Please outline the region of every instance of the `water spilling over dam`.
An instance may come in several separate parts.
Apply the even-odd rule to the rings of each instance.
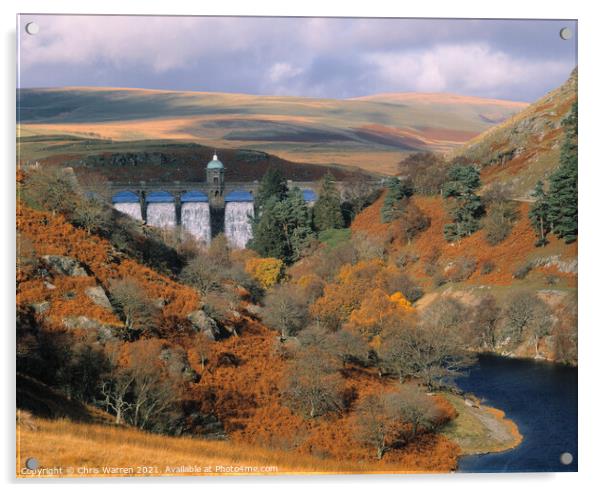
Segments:
[[[200,242],[209,244],[211,239],[211,221],[210,208],[207,195],[201,192],[192,191],[185,193],[181,196],[181,223],[182,229],[188,232]]]
[[[252,237],[252,222],[254,215],[254,201],[253,197],[249,192],[243,191],[233,191],[225,197],[225,235],[230,245],[235,248],[245,248]]]
[[[130,191],[123,191],[115,194],[112,198],[113,207],[120,212],[131,217],[133,220],[142,220],[142,209],[138,195]]]
[[[162,191],[158,191],[149,193],[146,198],[147,205],[146,216],[146,221],[148,225],[155,227],[166,229],[175,227],[177,223],[176,216],[175,199],[170,193]]]

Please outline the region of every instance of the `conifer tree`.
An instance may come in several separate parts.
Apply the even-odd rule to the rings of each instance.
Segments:
[[[264,175],[260,183],[256,198],[256,208],[261,209],[270,198],[274,197],[279,201],[285,198],[288,191],[286,181],[280,170],[275,168],[270,167]]]
[[[309,211],[300,190],[296,188],[286,194],[280,201],[277,196],[270,197],[263,206],[259,215],[255,220],[253,226],[253,238],[248,246],[264,257],[273,257],[281,259],[288,264],[299,259],[302,252],[313,236]]]
[[[329,172],[323,177],[321,188],[318,199],[313,207],[314,223],[315,228],[319,231],[335,228],[336,229],[344,227],[344,222],[341,207],[341,201],[339,192],[335,184],[333,175]]]
[[[404,210],[406,202],[406,199],[412,195],[412,190],[406,181],[401,181],[396,177],[388,179],[387,186],[387,193],[381,211],[381,219],[383,223],[389,223],[400,217]]]
[[[449,170],[448,179],[443,188],[443,196],[450,201],[449,213],[453,220],[453,224],[446,224],[444,227],[444,234],[447,241],[455,241],[463,237],[468,236],[477,231],[480,227],[478,218],[483,214],[483,206],[480,198],[475,192],[480,186],[480,174],[477,168],[471,165],[456,165]]]
[[[545,246],[548,242],[547,235],[550,231],[549,210],[549,198],[547,193],[545,192],[543,183],[540,179],[537,183],[531,196],[536,199],[529,212],[529,216],[531,223],[539,236],[535,246]]]
[[[549,218],[553,233],[559,238],[563,238],[567,244],[576,240],[578,231],[578,157],[577,142],[578,138],[577,103],[575,103],[570,113],[563,121],[565,132],[565,137],[561,151],[559,167],[550,177],[549,198]]]

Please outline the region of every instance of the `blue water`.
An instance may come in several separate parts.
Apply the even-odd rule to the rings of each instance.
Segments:
[[[497,356],[484,355],[479,357],[479,363],[471,369],[467,377],[458,379],[457,383],[460,388],[479,397],[484,404],[503,410],[509,418],[515,422],[524,438],[522,443],[515,449],[506,452],[462,457],[459,462],[459,472],[536,472],[577,471],[577,427],[578,423],[577,398],[577,369],[551,363],[502,358]],[[562,464],[559,457],[566,452],[571,453],[574,461],[569,465]]]

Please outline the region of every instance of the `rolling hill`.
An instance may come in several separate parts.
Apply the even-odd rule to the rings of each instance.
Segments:
[[[217,93],[163,91],[136,89],[70,87],[54,89],[23,89],[18,92],[18,119],[21,136],[66,134],[82,137],[121,140],[178,140],[225,148],[244,148],[266,152],[291,161],[325,164],[334,163],[357,166],[372,171],[393,173],[396,164],[404,153],[423,150],[446,152],[458,146],[524,108],[526,103],[443,94],[395,93],[375,95],[351,99],[316,99],[310,98]]]
[[[570,111],[572,106],[577,100],[577,87],[578,73],[576,68],[565,83],[509,119],[474,138],[452,152],[451,156],[462,156],[479,165],[482,169],[481,176],[484,184],[504,183],[509,184],[516,198],[528,200],[531,191],[538,180],[547,178],[557,168],[563,136],[562,121]]]

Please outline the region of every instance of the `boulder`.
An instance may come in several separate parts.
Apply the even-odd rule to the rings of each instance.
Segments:
[[[190,313],[186,318],[190,321],[197,332],[201,332],[211,340],[215,340],[219,333],[219,328],[215,320],[210,317],[202,310],[197,310]]]
[[[108,310],[113,311],[112,306],[104,290],[101,286],[93,286],[86,288],[85,293],[95,304]]]
[[[73,258],[59,255],[46,255],[41,258],[47,266],[49,270],[62,275],[81,277],[87,277],[88,274],[82,264]]]
[[[42,314],[47,311],[50,307],[50,302],[48,301],[40,301],[42,302],[38,302],[31,304],[31,306],[36,314]]]
[[[88,330],[93,329],[100,329],[108,327],[97,320],[83,316],[74,316],[70,317],[62,318],[62,322],[65,327],[69,329],[84,329]]]

